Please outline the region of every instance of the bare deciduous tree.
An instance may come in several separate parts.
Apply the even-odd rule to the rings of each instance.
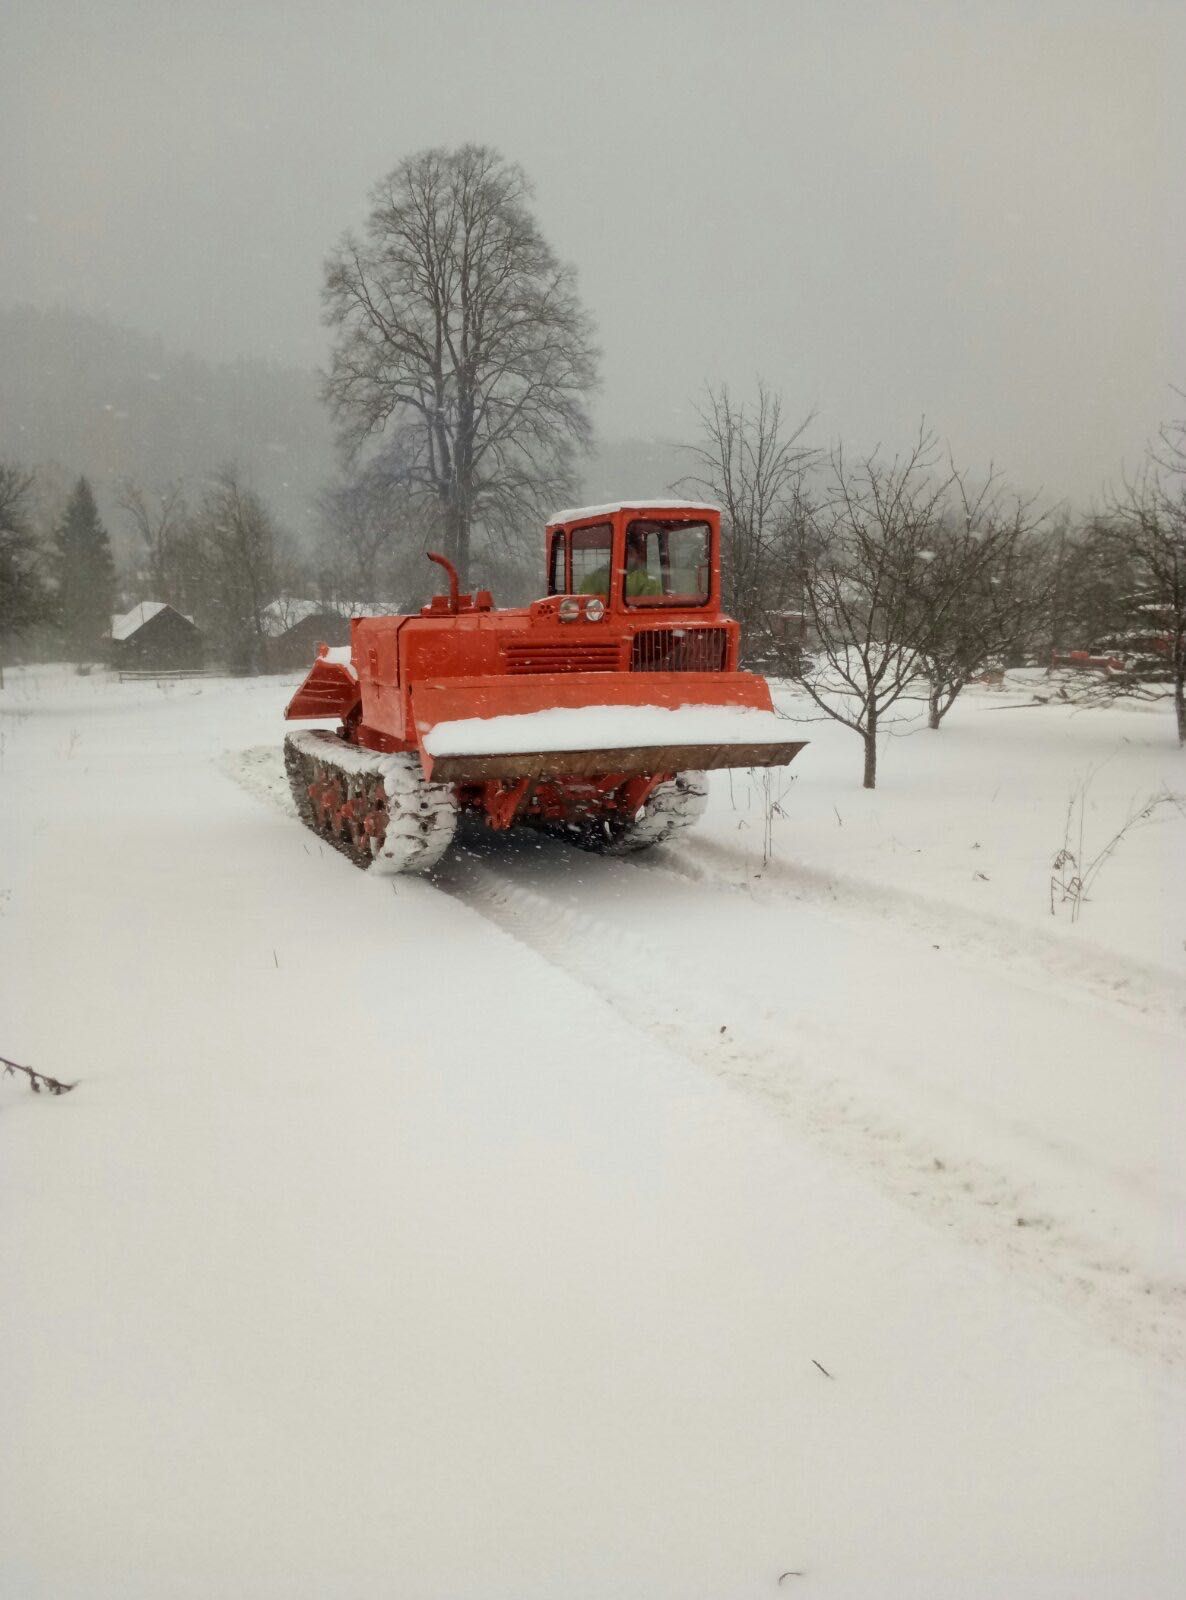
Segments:
[[[0,531],[13,532],[28,530],[30,517],[30,498],[34,483],[34,475],[15,465],[0,463]]]
[[[1133,627],[1156,640],[1171,683],[1179,744],[1186,747],[1186,419],[1164,426],[1139,475],[1113,507],[1113,523],[1131,561],[1135,585],[1128,610]]]
[[[585,446],[591,430],[585,403],[597,375],[590,321],[577,299],[574,272],[555,258],[529,208],[531,189],[523,171],[487,147],[467,145],[457,150],[432,149],[404,160],[376,186],[363,239],[348,234],[326,265],[325,317],[337,336],[324,392],[351,450],[394,427],[409,446],[409,481],[439,520],[445,551],[462,569],[467,565],[474,526],[492,527],[547,514],[551,497],[569,490],[574,446]]]
[[[186,553],[199,621],[205,625],[232,671],[248,674],[263,671],[267,664],[267,634],[264,611],[277,594],[277,565],[285,554],[281,537],[260,497],[245,486],[237,467],[225,467],[213,476],[186,528]]]
[[[799,593],[787,594],[787,579],[793,579],[797,564],[788,555],[801,521],[803,477],[816,453],[799,443],[811,420],[810,415],[789,431],[784,423],[780,398],[759,379],[756,400],[751,406],[734,400],[726,385],[709,389],[698,413],[702,428],[701,442],[689,447],[699,469],[680,484],[704,494],[721,507],[724,598],[726,609],[741,623],[743,639],[751,652],[761,649],[771,616],[792,598],[799,605]]]
[[[418,590],[423,553],[430,545],[435,524],[408,480],[408,463],[399,453],[388,451],[362,464],[324,491],[318,503],[325,549],[333,565],[328,584],[334,598],[371,603],[378,601],[405,601]]]
[[[1031,503],[1007,499],[998,478],[991,472],[979,489],[970,492],[965,478],[952,471],[949,481],[956,502],[934,533],[919,582],[917,636],[925,640],[919,662],[929,686],[928,726],[936,731],[964,688],[996,657],[1005,657],[1024,639],[1046,603],[1040,578],[1041,550],[1033,535],[1042,523]]]
[[[938,452],[934,438],[921,432],[909,454],[888,462],[872,455],[852,465],[838,447],[832,454],[829,493],[808,511],[809,541],[804,545],[799,577],[808,622],[819,643],[814,666],[802,675],[803,687],[822,711],[860,735],[864,749],[863,787],[876,786],[878,734],[885,715],[923,672],[923,657],[933,631],[951,603],[952,589],[931,582],[927,613],[919,604],[955,472],[934,473]]]
[[[146,598],[161,600],[178,607],[183,601],[183,553],[186,507],[181,483],[166,484],[159,492],[147,493],[130,477],[119,483],[117,497],[120,508],[128,515],[143,547],[145,563],[145,575],[150,592]]]

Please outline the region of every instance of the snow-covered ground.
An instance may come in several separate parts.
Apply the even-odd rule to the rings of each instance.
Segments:
[[[1186,1477],[1186,817],[1169,803],[1124,836],[1079,909],[1051,894],[1051,860],[1066,843],[1088,860],[1154,795],[1186,791],[1169,715],[1029,705],[1032,683],[969,694],[938,733],[901,726],[884,744],[879,791],[861,791],[859,742],[827,722],[786,774],[717,774],[708,818],[678,844],[635,861],[600,861],[536,839],[474,837],[429,881],[370,878],[291,819],[277,759],[285,681],[121,684],[34,668],[10,674],[0,698],[0,1052],[81,1085],[52,1100],[0,1079],[0,1596],[23,1600],[576,1597],[1172,1596],[1186,1588],[1182,1503]]]

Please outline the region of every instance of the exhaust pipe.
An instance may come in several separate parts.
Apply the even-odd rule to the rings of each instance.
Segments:
[[[451,614],[458,614],[460,607],[460,596],[459,577],[456,567],[448,558],[441,554],[433,552],[427,552],[427,559],[445,569],[449,580],[449,610]]]

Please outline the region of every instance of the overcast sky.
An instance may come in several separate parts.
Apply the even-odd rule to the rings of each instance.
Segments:
[[[817,410],[813,440],[902,443],[924,411],[969,465],[995,460],[1026,485],[1087,498],[1175,405],[1171,385],[1186,387],[1186,0],[796,3],[792,0],[544,0],[387,0],[381,4],[292,0],[4,0],[0,7],[0,301],[88,307],[208,357],[259,356],[314,366],[325,358],[319,296],[322,258],[344,228],[362,222],[369,186],[405,154],[427,145],[490,142],[528,170],[545,235],[575,265],[605,353],[596,420],[606,436],[687,437],[697,389],[724,378],[741,392],[763,373],[795,413]]]

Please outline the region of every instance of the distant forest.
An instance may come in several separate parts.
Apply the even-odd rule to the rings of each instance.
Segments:
[[[319,494],[335,478],[338,466],[331,421],[319,398],[316,372],[253,360],[216,364],[170,350],[163,340],[75,310],[0,307],[0,455],[38,469],[57,468],[64,484],[86,475],[118,552],[131,543],[127,520],[117,506],[117,485],[129,478],[149,492],[181,480],[191,496],[221,467],[235,463],[282,527],[306,550],[317,543]],[[674,445],[638,440],[602,443],[585,462],[583,499],[662,494],[688,467],[687,459]]]
[[[303,542],[313,526],[317,492],[335,471],[331,424],[318,399],[315,373],[248,360],[216,365],[168,349],[163,341],[83,313],[22,308],[0,309],[0,439],[4,455],[32,466],[58,466],[72,479],[84,473],[92,484],[103,515],[117,540],[125,522],[116,509],[116,485],[125,478],[151,489],[179,479],[193,486],[225,463],[238,463],[281,523]]]

